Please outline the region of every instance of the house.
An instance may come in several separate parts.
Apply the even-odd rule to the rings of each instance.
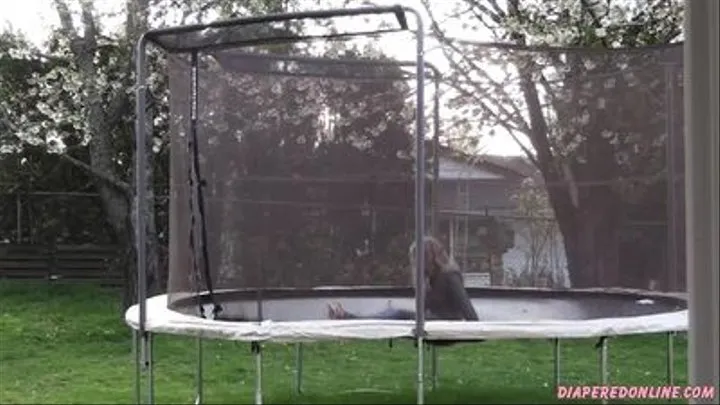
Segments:
[[[529,178],[537,178],[537,173],[533,166],[521,157],[507,157],[487,155],[473,156],[465,155],[449,148],[443,147],[438,152],[438,170],[437,193],[433,198],[436,219],[434,233],[446,242],[456,259],[468,275],[467,280],[470,285],[481,279],[480,284],[504,285],[545,286],[566,284],[567,272],[562,238],[554,222],[543,218],[524,218],[517,215],[517,204],[513,196],[518,193],[523,182]]]

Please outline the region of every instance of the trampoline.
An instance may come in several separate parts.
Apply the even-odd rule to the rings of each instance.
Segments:
[[[425,320],[425,285],[408,286],[409,273],[423,281],[427,265],[422,249],[416,249],[413,268],[408,267],[408,244],[422,245],[424,236],[438,232],[439,70],[425,62],[422,15],[410,8],[397,6],[354,8],[268,15],[149,31],[139,40],[137,62],[136,155],[145,156],[150,138],[146,128],[148,43],[165,50],[170,87],[170,123],[169,276],[166,293],[148,298],[146,234],[137,234],[138,303],[126,311],[125,320],[135,333],[137,402],[154,402],[152,335],[157,334],[187,335],[197,337],[197,404],[203,401],[202,339],[221,339],[250,342],[256,363],[255,403],[262,403],[262,343],[293,342],[298,344],[298,390],[301,376],[302,346],[305,342],[348,339],[411,339],[418,345],[417,403],[424,403],[425,387],[424,355],[429,346],[432,353],[432,385],[436,386],[436,349],[443,344],[498,339],[549,339],[554,342],[555,382],[560,380],[559,340],[567,338],[597,338],[602,382],[607,382],[607,337],[632,334],[668,333],[668,378],[672,382],[672,344],[674,333],[687,330],[686,300],[647,291],[467,288],[480,322]],[[359,57],[359,46],[339,52],[336,44],[318,48],[318,39],[330,44],[350,38],[410,33],[417,50],[415,61]],[[378,29],[320,35],[296,31],[298,22],[359,17],[379,18]],[[415,320],[329,320],[327,310],[330,303],[340,303],[347,309],[365,315],[388,307],[415,311]],[[147,168],[143,159],[136,159],[136,230],[147,228]],[[433,83],[431,114],[425,114],[427,80]]]
[[[415,322],[377,319],[349,320],[330,320],[327,315],[327,304],[340,301],[347,310],[362,314],[371,314],[389,307],[414,310],[414,293],[412,289],[365,287],[320,287],[313,289],[266,289],[260,302],[255,291],[217,291],[212,302],[207,293],[200,296],[207,313],[211,313],[213,302],[223,307],[223,316],[218,319],[203,319],[197,315],[197,296],[189,296],[168,307],[166,294],[149,299],[145,327],[149,332],[174,334],[243,341],[262,341],[295,342],[346,339],[386,339],[415,337]],[[687,329],[686,300],[664,294],[624,291],[611,292],[571,290],[565,291],[529,289],[467,288],[481,322],[447,321],[429,321],[425,323],[425,340],[469,341],[493,339],[582,338],[682,331]],[[139,308],[135,305],[126,312],[126,322],[134,328],[139,328]]]
[[[205,293],[199,296],[205,311],[210,314],[213,305],[221,305],[224,309],[223,319],[206,319],[197,315],[198,295],[183,297],[169,307],[167,295],[158,295],[147,300],[144,329],[148,334],[157,333],[198,337],[198,403],[202,402],[202,352],[200,343],[203,338],[251,342],[256,358],[257,380],[255,402],[262,403],[261,364],[260,342],[296,343],[296,380],[294,386],[298,393],[302,391],[303,342],[311,342],[356,339],[376,340],[387,339],[416,339],[415,322],[377,319],[349,320],[332,320],[327,318],[327,304],[340,301],[348,310],[360,313],[373,313],[388,307],[410,309],[414,308],[414,290],[410,288],[385,288],[356,286],[351,288],[335,287],[320,287],[305,290],[295,289],[264,290],[262,301],[255,290],[231,290],[217,291],[213,300]],[[553,342],[554,380],[556,386],[561,384],[560,339],[597,338],[601,383],[607,384],[608,338],[624,335],[660,333],[667,333],[667,382],[672,385],[674,380],[674,338],[676,333],[688,330],[686,300],[669,294],[622,290],[608,291],[478,288],[466,288],[481,322],[447,321],[429,321],[424,324],[424,341],[431,345],[431,385],[433,389],[438,385],[436,344],[447,340],[453,343],[472,343],[484,340],[521,339],[549,339]],[[135,330],[140,330],[140,305],[134,305],[125,313],[125,322]]]

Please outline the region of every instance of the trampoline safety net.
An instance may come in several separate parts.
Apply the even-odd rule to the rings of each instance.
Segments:
[[[318,57],[301,56],[297,46],[287,45],[204,51],[198,55],[195,74],[192,54],[169,54],[168,59],[171,96],[171,167],[169,221],[169,302],[212,288],[216,291],[273,288],[303,288],[368,285],[405,286],[410,284],[408,248],[413,239],[415,110],[416,65],[381,59],[362,58],[359,52],[329,48]],[[197,83],[197,120],[192,120],[193,83]],[[192,147],[193,131],[197,139],[197,167]],[[207,267],[204,271],[202,245],[206,247]],[[193,191],[199,177],[202,196]],[[189,248],[193,237],[196,249]]]
[[[443,77],[442,124],[434,118],[432,74],[425,76],[426,189],[426,228],[444,242],[467,275],[489,274],[489,284],[510,287],[597,288],[618,287],[670,291],[684,291],[684,217],[682,44],[626,49],[557,49],[462,43]],[[206,49],[197,56],[197,70],[193,69],[193,54],[182,52],[168,54],[171,102],[171,175],[169,217],[169,304],[180,310],[193,311],[194,305],[173,306],[175,300],[209,290],[304,289],[335,286],[410,286],[411,278],[408,248],[414,237],[415,95],[418,82],[414,64],[387,59],[379,54],[328,41],[324,45],[295,43]],[[450,137],[481,137],[494,133],[510,140],[510,133],[528,141],[536,161],[515,167],[507,161],[487,165],[488,160],[452,144]],[[444,145],[436,150],[429,139],[438,134]],[[202,195],[192,191],[200,178]],[[197,111],[192,111],[195,82]]]
[[[512,240],[498,256],[491,284],[511,287],[598,288],[618,287],[684,292],[684,258],[683,55],[683,44],[621,49],[593,48],[547,48],[463,43],[458,45],[450,64],[451,73],[444,76],[451,94],[445,102],[456,106],[457,117],[473,124],[469,132],[481,137],[496,134],[489,142],[505,141],[515,144],[510,133],[532,150],[533,161],[526,159],[524,165],[511,165],[511,159],[500,162],[507,167],[522,168],[520,178],[505,177],[512,196],[508,198],[495,191],[485,181],[464,181],[469,196],[461,205],[452,199],[441,198],[441,211],[470,212],[470,230],[459,230],[458,235],[469,234],[470,240],[462,240],[464,247],[478,242],[473,222],[490,215],[514,230]]]

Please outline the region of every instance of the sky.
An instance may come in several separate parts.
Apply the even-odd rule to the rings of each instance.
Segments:
[[[29,40],[38,45],[46,39],[50,28],[58,25],[58,19],[52,4],[52,0],[24,0],[9,7],[10,2],[5,0],[6,4],[0,16],[0,28],[10,27],[14,30],[23,32]],[[522,155],[522,151],[509,136],[497,135],[492,137],[484,137],[481,141],[481,146],[483,153],[502,155]],[[407,40],[395,40],[389,38],[378,44],[385,52],[402,60],[415,60],[414,46],[408,46]],[[444,61],[441,53],[432,39],[427,39],[426,44],[426,59],[440,68],[447,65]],[[121,0],[95,0],[97,10],[103,13],[114,13],[121,12],[125,1]],[[387,5],[400,4],[412,7],[422,12],[423,8],[418,0],[374,0],[373,3],[379,5]],[[109,19],[108,25],[122,23],[122,19]],[[473,40],[480,41],[490,41],[490,38],[478,38],[475,34]],[[462,33],[452,32],[448,34],[455,37],[463,37]],[[436,13],[443,13],[439,9]],[[426,24],[429,19],[425,18]]]

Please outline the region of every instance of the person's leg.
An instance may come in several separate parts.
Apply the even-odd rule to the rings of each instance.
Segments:
[[[341,305],[336,303],[328,305],[328,317],[331,319],[378,319],[401,320],[415,320],[415,312],[410,310],[398,309],[389,307],[378,312],[369,314],[358,314],[346,311]]]
[[[408,320],[415,320],[415,311],[402,309],[391,308],[387,308],[374,316],[383,319]]]

